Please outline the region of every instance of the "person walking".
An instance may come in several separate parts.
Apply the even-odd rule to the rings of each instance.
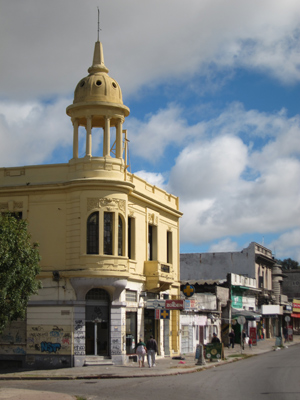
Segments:
[[[249,337],[249,341],[248,342],[250,350],[251,348],[252,350],[252,339],[253,338]]]
[[[149,341],[148,339],[146,346],[147,352],[147,359],[149,368],[157,366],[155,364],[155,352],[156,354],[158,349],[157,347],[157,343],[151,334]]]
[[[244,329],[242,332],[242,349],[244,350],[246,338],[246,333]]]
[[[213,333],[213,337],[211,341],[211,343],[220,343],[220,339],[218,338],[216,333]]]
[[[231,345],[233,349],[234,348],[235,338],[235,334],[233,328],[229,334],[229,338],[230,340],[229,349],[230,347]]]
[[[139,368],[144,367],[145,367],[144,362],[144,358],[146,354],[146,345],[142,340],[142,338],[140,338],[136,348],[136,352],[138,357],[139,367]]]

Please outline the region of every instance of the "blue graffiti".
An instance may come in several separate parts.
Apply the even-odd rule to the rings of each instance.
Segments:
[[[60,337],[60,335],[61,335],[59,331],[51,331],[50,334],[50,336],[55,337]]]
[[[61,344],[60,343],[42,342],[41,343],[41,352],[45,352],[54,353],[61,348]]]
[[[22,348],[18,347],[12,351],[16,354],[21,354],[25,355],[26,353],[26,351]]]

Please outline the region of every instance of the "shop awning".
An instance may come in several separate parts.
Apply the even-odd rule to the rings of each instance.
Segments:
[[[300,313],[293,313],[292,312],[291,317],[296,318],[300,318]]]
[[[247,310],[240,310],[233,308],[231,308],[232,319],[237,319],[239,316],[243,316],[247,319],[245,320],[250,320],[255,321],[253,320],[258,320],[261,318],[261,314],[258,313],[253,311]]]

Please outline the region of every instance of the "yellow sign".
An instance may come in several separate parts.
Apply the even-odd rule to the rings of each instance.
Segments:
[[[292,306],[293,308],[293,312],[297,312],[300,313],[300,300],[294,299],[293,300]]]

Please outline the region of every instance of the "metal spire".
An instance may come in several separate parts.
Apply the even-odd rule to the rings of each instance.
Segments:
[[[98,28],[97,41],[99,41],[99,33],[101,29],[100,28],[100,12],[99,7],[97,7],[98,11]]]

